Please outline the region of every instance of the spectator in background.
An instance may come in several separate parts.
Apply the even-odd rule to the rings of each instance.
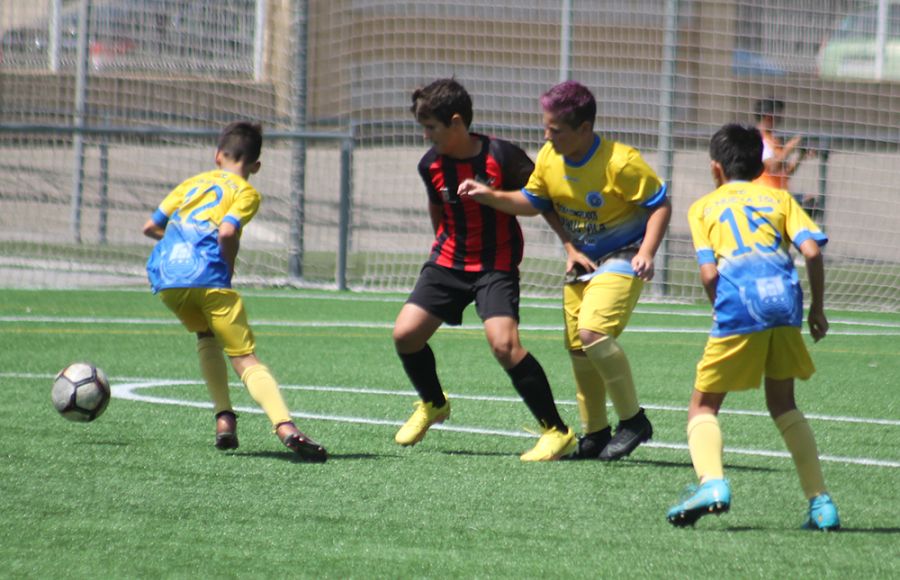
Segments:
[[[763,172],[753,183],[790,191],[789,180],[799,167],[804,159],[815,156],[815,151],[803,146],[803,135],[796,135],[785,143],[774,133],[782,117],[785,106],[783,101],[771,97],[755,102],[754,111],[757,124],[756,126],[763,138]],[[818,206],[816,194],[792,194],[795,198],[817,223],[822,224],[822,211]]]

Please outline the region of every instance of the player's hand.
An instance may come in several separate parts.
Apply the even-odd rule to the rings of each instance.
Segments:
[[[829,329],[829,324],[825,315],[821,309],[810,309],[808,316],[808,324],[811,335],[815,342],[817,342],[826,336],[827,332]]]
[[[457,192],[459,197],[468,197],[483,204],[487,198],[493,193],[493,189],[489,186],[471,178],[467,178],[463,182],[459,184]]]
[[[804,137],[801,135],[796,135],[790,139],[784,146],[785,149],[792,149],[796,147],[800,144]]]
[[[567,247],[567,256],[566,271],[567,277],[572,276],[576,277],[586,273],[595,271],[599,266],[587,256],[573,247]]]
[[[632,267],[637,277],[646,282],[651,281],[655,273],[653,261],[653,257],[638,252],[634,257],[631,262]]]

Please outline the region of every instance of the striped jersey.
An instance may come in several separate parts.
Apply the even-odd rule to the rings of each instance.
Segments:
[[[467,198],[461,199],[457,193],[458,185],[467,178],[473,178],[498,189],[508,190],[521,188],[527,182],[534,164],[520,148],[506,141],[473,133],[483,143],[479,154],[469,159],[456,159],[437,153],[433,147],[419,160],[418,171],[425,184],[430,203],[443,206],[443,213],[430,254],[429,261],[448,268],[470,272],[503,271],[517,272],[523,253],[523,236],[517,218]]]

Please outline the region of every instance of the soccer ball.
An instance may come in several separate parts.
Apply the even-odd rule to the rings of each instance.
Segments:
[[[108,379],[102,370],[88,363],[82,362],[77,362],[71,364],[58,373],[53,385],[51,396],[54,407],[65,418],[73,421],[84,422],[92,421],[101,415],[105,410],[109,402],[111,395]]]

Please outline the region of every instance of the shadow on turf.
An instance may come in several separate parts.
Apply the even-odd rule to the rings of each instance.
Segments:
[[[851,528],[843,526],[837,531],[826,532],[832,534],[850,534],[857,533],[880,534],[900,534],[900,528],[892,527],[894,528]],[[787,530],[779,528],[769,528],[762,526],[727,526],[720,531],[733,532],[762,531],[768,529],[772,531],[795,531],[799,533],[809,534],[824,533],[822,532],[811,532],[807,530],[802,530],[798,528]]]
[[[648,465],[656,467],[683,468],[693,469],[691,461],[670,461],[629,458],[613,462],[598,462],[606,465],[629,466],[639,466]],[[725,464],[726,471],[766,472],[775,472],[780,471],[775,468]]]
[[[517,457],[521,454],[506,452],[473,451],[465,450],[444,450],[439,453],[454,456],[470,456],[489,457],[493,456],[498,457]]]
[[[838,533],[844,534],[847,533],[859,533],[882,534],[900,534],[900,528],[896,527],[880,528],[854,528],[842,527]]]
[[[269,459],[273,459],[297,463],[314,463],[316,462],[304,461],[291,452],[279,451],[259,451],[257,452],[234,452],[227,454],[233,456],[240,457]],[[357,453],[335,454],[329,453],[328,457],[328,461],[379,459],[385,458],[389,456],[369,453]]]

